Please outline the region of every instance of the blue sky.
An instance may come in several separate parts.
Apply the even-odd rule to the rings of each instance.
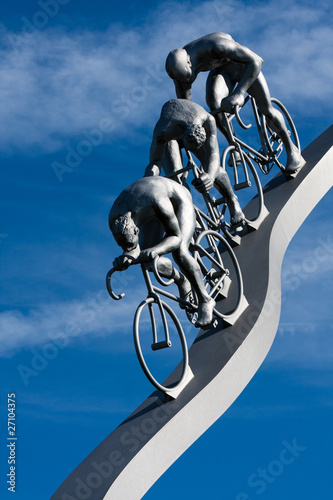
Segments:
[[[116,304],[109,300],[104,285],[105,275],[119,251],[108,229],[107,216],[112,202],[122,189],[142,175],[148,159],[151,136],[163,103],[174,96],[173,84],[164,71],[164,60],[169,51],[210,32],[223,30],[264,58],[263,70],[273,95],[283,101],[295,120],[303,148],[331,125],[333,68],[331,50],[333,38],[331,4],[327,1],[262,1],[122,2],[62,0],[46,15],[41,2],[12,0],[0,6],[0,149],[2,160],[0,247],[1,262],[0,357],[0,437],[1,498],[10,498],[4,478],[8,471],[6,443],[7,393],[17,393],[17,500],[43,500],[49,497],[82,459],[152,392],[139,367],[131,340],[131,318],[143,290],[134,270],[117,283],[129,291],[125,300]],[[268,500],[325,498],[331,492],[332,430],[332,319],[331,302],[333,256],[332,191],[311,214],[290,244],[283,266],[283,301],[280,325],[273,347],[256,376],[225,415],[171,467],[146,495],[146,499],[189,498],[241,500],[260,497]],[[261,488],[249,486],[248,479],[277,460],[287,443],[296,442],[302,450],[296,460]],[[204,75],[194,86],[194,100],[204,105]],[[318,247],[324,257],[318,261]]]

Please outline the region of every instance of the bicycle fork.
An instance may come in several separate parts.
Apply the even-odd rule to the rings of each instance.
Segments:
[[[231,114],[229,117],[225,116],[225,132],[229,145],[224,151],[222,155],[221,162],[222,168],[226,163],[226,158],[228,153],[230,152],[230,156],[228,164],[233,169],[235,182],[234,183],[234,187],[235,191],[237,191],[251,186],[251,184],[248,173],[246,165],[246,161],[242,149],[242,142],[238,140],[236,136],[233,128],[232,121],[235,115]],[[245,179],[243,182],[239,182],[238,168],[241,164],[243,171]],[[246,126],[242,122],[238,122],[242,124],[241,126],[246,129],[250,127],[250,125]],[[238,116],[238,120],[240,120],[239,115]]]
[[[151,345],[151,350],[155,351],[170,347],[173,345],[170,339],[169,329],[168,326],[164,309],[162,306],[160,297],[154,290],[149,274],[146,264],[141,264],[141,267],[147,287],[148,291],[148,297],[154,298],[154,303],[157,303],[162,320],[165,338],[166,339],[162,341],[158,341],[157,334],[157,329],[153,307],[153,306],[150,302],[148,306],[153,332],[153,342]]]

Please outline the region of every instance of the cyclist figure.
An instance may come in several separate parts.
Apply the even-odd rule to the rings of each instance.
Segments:
[[[192,183],[199,192],[208,192],[214,185],[224,197],[229,208],[231,224],[238,224],[245,218],[235,194],[232,189],[228,175],[225,170],[220,167],[220,158],[215,119],[199,105],[186,99],[173,99],[164,104],[160,117],[155,127],[150,152],[150,162],[145,172],[146,176],[160,174],[162,166],[167,176],[182,168],[182,160],[180,148],[184,147],[195,155],[201,163],[204,172]]]
[[[270,126],[280,137],[284,145],[287,154],[286,173],[293,174],[301,169],[305,162],[299,151],[290,139],[282,114],[272,106],[268,86],[261,70],[263,59],[249,49],[235,42],[229,34],[217,32],[205,36],[187,44],[184,48],[171,51],[166,59],[166,71],[174,81],[177,98],[192,100],[191,86],[200,72],[209,71],[206,87],[206,100],[211,112],[220,108],[227,113],[233,113],[236,105],[241,107],[244,102],[246,92],[255,98],[259,109],[266,117]],[[216,117],[217,125],[221,132],[228,138],[224,129],[223,118],[219,113]]]
[[[163,255],[171,252],[175,261],[183,275],[174,270],[174,275],[172,275],[172,262],[166,258],[161,258],[159,264],[159,272],[166,277],[173,277],[178,286],[181,298],[193,288],[198,296],[198,315],[195,327],[204,327],[210,325],[212,321],[215,302],[206,291],[200,268],[197,262],[189,252],[189,244],[194,233],[196,221],[191,194],[185,187],[170,179],[157,176],[141,178],[124,190],[115,201],[110,211],[109,218],[109,226],[117,243],[123,250],[123,254],[114,260],[113,267],[117,270],[125,270],[131,263],[133,258],[142,261],[152,261],[156,255]],[[140,227],[157,218],[164,230],[165,234],[155,245],[148,248],[140,248],[139,237]]]

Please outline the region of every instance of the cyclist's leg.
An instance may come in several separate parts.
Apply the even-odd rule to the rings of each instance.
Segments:
[[[226,171],[221,167],[220,168],[218,174],[214,183],[214,185],[216,188],[222,195],[224,197],[230,212],[230,224],[237,224],[241,222],[245,219],[245,216],[241,209],[238,199],[232,188],[229,177]]]
[[[178,287],[181,299],[185,300],[191,291],[191,286],[188,281],[173,265],[169,258],[161,256],[158,262],[158,270],[160,275],[165,278],[169,279],[173,278]],[[156,219],[144,224],[140,228],[139,241],[141,250],[154,247],[157,244],[162,240],[164,234],[164,230],[161,223]],[[152,264],[148,269],[152,272]]]
[[[173,251],[173,255],[174,259],[181,271],[191,284],[197,295],[198,301],[198,318],[195,326],[200,327],[207,326],[212,322],[213,316],[213,311],[216,304],[214,300],[209,295],[205,288],[200,268],[197,262],[189,252],[189,245],[194,233],[195,225],[195,216],[190,197],[189,199],[183,199],[183,203],[178,207],[177,214],[177,218],[179,222],[182,241],[179,247]]]
[[[182,300],[191,302],[192,297],[191,293],[192,291],[192,287],[190,283],[186,277],[180,272],[175,268],[172,262],[168,257],[160,256],[158,263],[158,271],[161,276],[168,279],[174,279],[179,291],[179,296]],[[187,306],[184,304],[180,304],[181,309]],[[150,272],[153,268],[149,268]]]
[[[183,167],[181,153],[179,145],[176,140],[172,140],[167,143],[164,154],[163,161],[163,169],[167,177]]]
[[[287,157],[286,171],[291,173],[297,171],[303,166],[305,162],[296,146],[293,143],[288,133],[287,127],[283,116],[281,112],[272,106],[269,89],[264,75],[261,72],[258,77],[248,90],[248,93],[256,99],[257,106],[262,114],[265,115],[272,129],[278,134],[282,141],[286,151]]]
[[[171,176],[175,172],[183,168],[181,149],[182,145],[175,140],[172,140],[167,143],[164,154],[163,161],[163,169],[167,177]],[[183,173],[178,176],[172,178],[182,184],[189,190],[191,190],[186,182],[186,177]]]
[[[237,65],[226,65],[221,68],[210,71],[207,79],[206,88],[206,101],[209,107],[212,111],[221,107],[222,100],[230,94],[234,88],[239,71]],[[225,199],[230,212],[230,220],[231,224],[237,224],[244,220],[245,218],[238,201],[237,197],[233,191],[228,175],[224,169],[220,168],[218,175],[215,181],[215,186]],[[224,114],[221,113],[215,116],[217,126],[229,142],[231,139],[228,135],[226,128]],[[233,76],[228,72],[234,70],[234,74]]]
[[[228,96],[232,91],[234,87],[234,83],[230,77],[230,75],[224,72],[220,67],[216,69],[212,70],[209,73],[206,84],[206,102],[211,111],[217,110],[221,107],[221,103],[224,98]],[[219,113],[219,114],[215,116],[217,126],[229,142],[231,140],[228,136],[224,115],[223,113]]]

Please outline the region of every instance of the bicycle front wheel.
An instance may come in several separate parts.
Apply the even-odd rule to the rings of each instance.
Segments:
[[[242,150],[242,156],[234,145],[229,145],[224,151],[222,155],[221,164],[222,168],[227,171],[232,167],[233,179],[233,187],[236,192],[247,222],[254,223],[260,219],[264,212],[264,198],[261,183],[257,172],[247,153]]]
[[[237,314],[241,307],[243,292],[243,283],[242,276],[239,264],[235,254],[227,240],[220,234],[212,230],[206,230],[201,233],[193,246],[193,255],[200,267],[203,277],[206,289],[210,296],[218,303],[214,311],[215,316],[222,319],[226,319]]]
[[[148,380],[153,384],[155,388],[165,393],[174,390],[179,389],[186,379],[188,374],[189,366],[189,358],[187,345],[184,333],[181,325],[176,315],[169,305],[163,301],[159,299],[148,297],[138,307],[135,314],[133,328],[134,345],[139,362]],[[173,378],[168,385],[164,385],[159,381],[164,379],[176,367],[175,373]]]

